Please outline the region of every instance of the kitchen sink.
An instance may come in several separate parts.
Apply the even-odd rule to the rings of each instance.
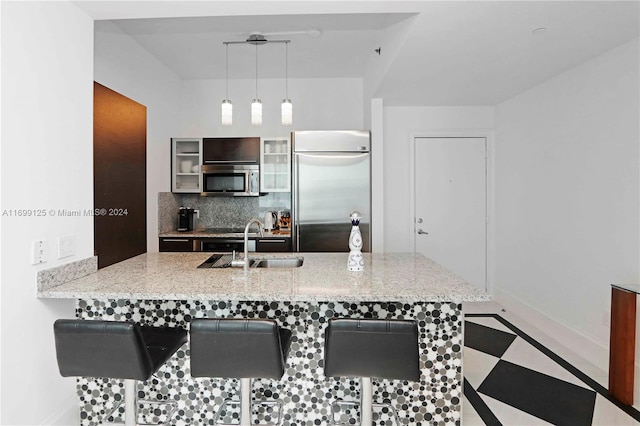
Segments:
[[[295,268],[299,267],[303,265],[304,257],[287,257],[285,258],[273,258],[255,259],[251,259],[250,268]]]

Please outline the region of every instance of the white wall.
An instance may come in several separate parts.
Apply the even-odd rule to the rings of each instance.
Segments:
[[[411,252],[415,249],[412,244],[413,238],[413,212],[410,207],[411,188],[410,164],[413,159],[413,152],[411,152],[411,134],[442,131],[491,130],[494,126],[494,107],[394,107],[384,107],[384,175],[385,181],[384,190],[385,202],[384,219],[384,232],[385,252]]]
[[[60,378],[55,358],[52,325],[56,318],[72,318],[74,314],[74,301],[40,300],[36,298],[36,274],[37,270],[93,256],[93,217],[56,217],[48,211],[60,209],[91,209],[93,205],[92,141],[93,57],[93,21],[70,2],[1,2],[2,61],[1,100],[2,106],[2,181],[1,200],[3,213],[16,209],[44,209],[45,217],[15,217],[9,213],[2,215],[1,327],[2,347],[1,365],[2,409],[0,423],[6,425],[70,424],[78,422],[78,411],[74,379]],[[76,237],[76,256],[57,261],[55,240],[64,234]],[[48,261],[40,266],[31,266],[29,256],[31,240],[44,239],[48,253]]]
[[[221,102],[225,97],[225,80],[200,80],[184,81],[182,85],[180,114],[181,120],[181,136],[189,137],[198,136],[287,136],[293,130],[361,129],[363,125],[362,86],[362,79],[337,78],[317,79],[289,79],[289,96],[293,104],[293,126],[284,126],[280,124],[280,106],[285,94],[285,84],[283,79],[259,79],[258,94],[263,104],[263,125],[254,127],[250,121],[250,109],[251,101],[255,96],[255,80],[247,79],[229,79],[229,97],[233,105],[233,125],[228,127],[221,126]]]
[[[170,191],[170,138],[179,133],[179,122],[181,79],[136,42],[112,23],[107,21],[96,21],[95,42],[95,64],[94,79],[99,83],[147,107],[147,251],[158,251],[158,235],[157,193]]]
[[[369,110],[370,110],[371,150],[371,251],[377,253],[384,252],[385,246],[384,236],[385,222],[384,209],[385,211],[385,196],[384,187],[385,183],[384,166],[384,104],[382,99],[378,98],[371,99]]]
[[[639,223],[640,168],[639,161],[639,42],[635,40],[551,79],[499,105],[496,110],[495,191],[495,209],[497,216],[495,243],[496,285],[498,292],[523,303],[599,344],[604,350],[608,345],[608,327],[602,323],[610,307],[610,283],[638,283],[640,254]]]
[[[365,124],[376,127],[374,122],[375,118],[371,113],[370,103],[372,99],[378,98],[383,99],[375,95],[380,85],[404,44],[418,16],[418,14],[412,17],[392,25],[380,31],[379,35],[378,46],[381,50],[380,53],[371,52],[365,68],[363,83],[364,91]]]

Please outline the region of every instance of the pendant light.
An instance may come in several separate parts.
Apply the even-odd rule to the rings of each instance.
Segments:
[[[228,97],[228,43],[225,43],[226,51],[226,87],[225,98],[222,102],[221,109],[221,120],[223,126],[231,126],[233,120],[232,115],[233,117],[233,107],[231,102]]]
[[[251,104],[251,121],[253,125],[262,125],[262,103],[258,96],[258,46],[256,43],[256,95]]]
[[[290,126],[292,123],[292,103],[288,96],[288,42],[285,42],[285,99],[283,99],[281,106],[281,119],[282,125],[286,126]]]
[[[286,57],[285,64],[285,98],[282,102],[282,125],[292,125],[292,104],[288,96],[288,44],[291,40],[267,40],[263,34],[253,33],[246,40],[230,41],[223,42],[227,47],[227,99],[222,101],[222,119],[224,125],[231,125],[232,118],[232,107],[231,102],[228,98],[228,44],[245,44],[254,45],[256,49],[255,56],[255,65],[256,69],[255,82],[255,97],[252,101],[251,106],[251,123],[257,126],[262,124],[262,103],[258,96],[258,46],[270,43],[285,43],[285,53]]]

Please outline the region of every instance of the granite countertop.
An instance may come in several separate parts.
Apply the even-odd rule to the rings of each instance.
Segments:
[[[419,301],[444,302],[483,301],[490,300],[490,296],[435,262],[419,254],[378,254],[364,253],[365,270],[361,272],[349,272],[346,268],[348,253],[287,253],[259,255],[252,255],[251,258],[289,257],[304,256],[304,264],[298,268],[250,269],[246,271],[240,268],[202,269],[196,268],[213,253],[198,252],[186,253],[163,252],[143,254],[99,270],[95,273],[65,283],[49,289],[38,291],[38,298],[183,300],[249,300],[274,301],[415,302]]]
[[[193,231],[179,231],[175,230],[166,232],[159,233],[159,238],[233,238],[244,237],[243,233],[235,232],[228,233],[214,232],[208,229],[197,229]],[[291,234],[290,230],[277,230],[273,231],[263,231],[262,237],[259,233],[251,232],[248,235],[249,239],[254,239],[261,238],[259,239],[280,238],[290,238]]]

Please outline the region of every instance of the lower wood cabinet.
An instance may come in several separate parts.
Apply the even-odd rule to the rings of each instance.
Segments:
[[[197,240],[193,238],[166,237],[165,237],[161,237],[159,240],[159,252],[187,252],[196,251],[194,247],[196,246]]]
[[[214,248],[209,248],[205,243],[208,241],[216,241],[216,239],[208,238],[172,237],[159,237],[159,252],[183,252],[206,251],[227,251],[231,252],[232,247]],[[291,238],[259,238],[255,240],[255,252],[288,252],[292,251]],[[239,240],[240,245],[234,248],[238,251],[242,251],[242,240]],[[250,251],[254,250],[253,245],[250,243]],[[227,243],[228,239],[221,239]],[[220,243],[213,246],[219,247]]]
[[[291,242],[291,238],[272,238],[268,239],[257,239],[256,250],[258,252],[290,252],[292,249]]]

